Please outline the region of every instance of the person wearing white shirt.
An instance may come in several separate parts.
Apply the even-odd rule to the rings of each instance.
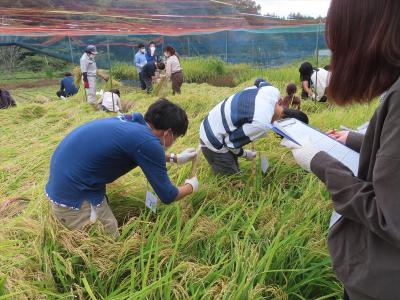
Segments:
[[[109,91],[104,93],[101,97],[99,101],[99,103],[101,103],[102,108],[104,111],[113,112],[121,112],[122,107],[120,97],[120,91],[117,89],[113,89]]]
[[[278,104],[280,98],[280,91],[262,78],[256,80],[255,86],[243,90],[229,97],[215,106],[203,121],[200,127],[200,142],[203,154],[215,173],[220,174],[234,174],[240,171],[238,162],[238,158],[242,157],[252,161],[258,154],[254,151],[242,149],[244,146],[254,141],[266,136],[273,122],[282,118],[294,117],[308,124],[308,117],[300,111],[284,108]]]

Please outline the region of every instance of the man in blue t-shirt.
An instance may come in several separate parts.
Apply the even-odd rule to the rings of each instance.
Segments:
[[[137,167],[141,168],[155,192],[163,203],[168,204],[197,191],[198,187],[198,181],[196,177],[186,180],[184,185],[176,187],[172,184],[167,174],[166,161],[182,164],[194,160],[197,154],[194,149],[188,149],[178,155],[172,154],[166,154],[164,148],[170,147],[178,137],[182,136],[186,133],[188,126],[188,119],[185,110],[165,99],[160,99],[150,106],[144,117],[139,113],[92,121],[77,128],[67,135],[57,147],[51,159],[49,180],[45,188],[46,194],[51,201],[54,215],[69,229],[81,229],[97,219],[104,225],[106,231],[116,237],[119,236],[117,222],[106,200],[106,185],[112,182]]]
[[[60,90],[56,93],[59,98],[64,98],[69,97],[75,95],[78,91],[78,90],[74,83],[74,79],[71,73],[66,71],[65,76],[61,81],[60,84]]]

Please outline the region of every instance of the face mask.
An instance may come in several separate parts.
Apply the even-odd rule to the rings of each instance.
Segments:
[[[147,51],[144,49],[140,49],[141,54],[142,53],[145,53]]]
[[[164,53],[164,56],[168,58],[169,57],[168,53]]]
[[[154,47],[150,47],[150,51],[154,52],[156,48]]]
[[[89,54],[89,58],[92,59],[96,58],[95,57],[95,54]]]

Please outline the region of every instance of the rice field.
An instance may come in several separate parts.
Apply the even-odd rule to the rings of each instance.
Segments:
[[[140,170],[135,170],[108,186],[107,190],[111,206],[120,224],[121,236],[117,242],[102,233],[102,227],[95,225],[86,232],[70,232],[57,223],[49,212],[49,203],[43,192],[47,180],[50,158],[59,141],[75,127],[93,119],[111,117],[106,113],[95,111],[85,102],[83,93],[65,101],[55,100],[56,85],[44,88],[17,90],[13,91],[19,104],[17,108],[0,111],[0,216],[0,299],[244,299],[341,299],[342,289],[331,268],[326,242],[329,220],[332,207],[328,193],[316,177],[303,171],[295,164],[290,153],[279,145],[279,141],[273,134],[255,143],[256,150],[268,156],[270,167],[266,175],[262,174],[259,162],[241,161],[242,174],[232,177],[214,177],[204,158],[200,158],[197,173],[201,186],[197,194],[170,205],[160,205],[157,214],[151,213],[145,206],[146,181]],[[167,98],[181,105],[189,115],[190,123],[187,135],[178,140],[171,150],[176,153],[188,147],[197,147],[199,124],[213,106],[233,93],[251,85],[256,77],[263,75],[283,92],[288,82],[298,82],[297,66],[288,66],[280,68],[260,71],[250,79],[233,88],[192,83],[183,85],[183,94],[175,96],[168,90]],[[355,127],[369,120],[378,104],[343,107],[307,102],[302,106],[309,115],[311,124],[324,130],[343,125]],[[137,90],[122,88],[122,100],[134,102],[134,111],[144,112],[157,97]],[[168,171],[173,182],[180,185],[190,174],[190,165],[179,166],[171,165]],[[34,101],[42,96],[42,101]],[[10,199],[15,199],[5,206]]]

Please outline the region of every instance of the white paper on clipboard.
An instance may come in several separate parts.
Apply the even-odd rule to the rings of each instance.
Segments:
[[[358,153],[335,140],[319,130],[312,127],[294,118],[288,118],[274,123],[271,129],[275,132],[301,145],[306,141],[305,139],[309,137],[313,145],[320,151],[324,151],[345,165],[356,175],[358,174],[359,160],[359,153]],[[341,215],[335,212],[334,212],[331,219],[330,227],[332,226],[341,219]]]

